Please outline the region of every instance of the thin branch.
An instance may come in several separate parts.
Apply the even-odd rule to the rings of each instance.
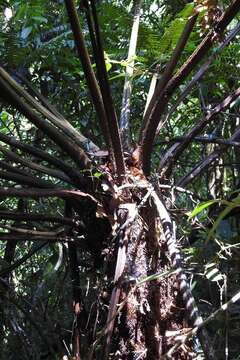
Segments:
[[[124,150],[129,151],[129,127],[130,109],[130,105],[132,90],[132,79],[134,68],[134,59],[136,55],[136,49],[138,36],[140,17],[141,12],[142,0],[135,0],[134,3],[134,10],[133,23],[132,27],[130,40],[127,61],[127,65],[125,73],[125,80],[122,101],[121,113],[120,118],[120,125],[121,137],[123,145]]]
[[[16,167],[10,164],[9,163],[2,160],[0,160],[0,168],[5,170],[9,170],[11,172],[25,176],[27,176],[27,173],[23,170]]]
[[[48,215],[33,213],[24,213],[18,212],[4,211],[0,210],[0,219],[8,220],[27,221],[35,221],[40,222],[38,221],[48,222],[52,223],[50,222],[58,223],[71,226],[74,227],[78,227],[81,225],[79,221],[71,218]]]
[[[219,104],[215,108],[209,112],[209,114],[190,130],[188,134],[185,136],[185,140],[175,146],[173,151],[169,152],[168,156],[164,157],[159,166],[159,172],[163,175],[170,176],[172,167],[182,153],[189,144],[193,138],[203,130],[214,118],[219,112],[223,111],[236,99],[240,96],[240,88],[238,88],[233,94],[228,96]]]
[[[43,106],[35,99],[18,83],[0,66],[0,77],[7,82],[7,84],[15,90],[18,95],[24,98],[29,105],[34,108],[38,111],[56,126],[59,128],[67,135],[73,140],[81,146],[85,143],[89,141],[83,136],[62,116],[60,117],[53,112],[48,110],[47,108]],[[35,90],[36,96],[41,97],[42,100],[44,97]]]
[[[0,133],[0,141],[1,141],[8,144],[12,147],[14,147],[21,150],[42,160],[46,161],[50,164],[60,169],[71,178],[71,180],[79,186],[80,185],[85,185],[86,182],[83,176],[72,166],[71,166],[60,159],[51,155],[44,151],[31,145],[22,142],[11,136],[6,135],[2,133]]]
[[[210,166],[213,162],[217,161],[227,145],[223,145],[221,149],[218,149],[214,151],[210,154],[193,168],[192,170],[178,181],[176,185],[179,186],[183,186],[185,187],[187,185],[197,177]],[[239,140],[240,132],[240,128],[238,128],[231,137],[229,141],[234,142],[235,140]]]
[[[37,252],[48,244],[48,242],[42,242],[39,244],[34,244],[28,252],[28,253],[24,255],[19,259],[9,266],[0,270],[0,277],[4,277],[16,269],[24,263],[30,258]]]
[[[200,61],[205,55],[219,37],[221,35],[232,20],[237,14],[240,9],[240,4],[239,0],[235,0],[226,10],[213,28],[200,44],[190,57],[186,63],[184,63],[177,73],[171,80],[168,85],[166,91],[168,96],[172,95],[175,90],[180,84],[184,80]]]
[[[96,42],[98,54],[98,58],[96,63],[98,67],[98,72],[101,76],[100,86],[102,93],[100,92],[91,64],[87,50],[85,46],[80,24],[75,6],[73,0],[65,0],[65,2],[75,41],[78,52],[88,84],[90,91],[92,91],[92,96],[99,118],[101,117],[103,134],[106,133],[107,137],[107,142],[112,150],[112,154],[115,162],[117,174],[120,182],[125,173],[125,169],[123,157],[122,147],[117,119],[114,107],[107,75],[100,33],[95,5],[93,1],[91,2],[94,24],[94,28],[96,36]],[[96,104],[99,108],[99,111],[96,106]]]
[[[49,101],[40,93],[34,88],[30,82],[20,75],[21,76],[17,75],[28,87],[35,96],[42,102],[43,106],[25,91],[23,87],[22,87],[17,83],[4,71],[5,81],[8,75],[9,80],[19,94],[24,97],[27,102],[28,102],[37,110],[51,122],[60,129],[68,136],[77,144],[86,151],[93,154],[99,150],[98,146],[97,146],[90,140],[83,135],[70,124],[68,120],[65,119],[63,115],[59,113],[53,105],[49,103]],[[3,69],[0,68],[0,74],[2,74]]]
[[[99,123],[107,146],[113,146],[110,142],[110,136],[109,132],[107,119],[102,97],[99,87],[92,68],[91,63],[88,52],[86,48],[80,24],[75,5],[73,0],[65,0],[65,4],[67,11],[73,34],[76,48],[78,52],[79,58],[82,64],[83,69],[91,96],[99,119]]]
[[[23,87],[19,84],[0,66],[0,77],[5,80],[8,85],[14,89],[19,96],[23,97],[30,106],[40,112],[44,116],[52,123],[60,129],[76,143],[79,147],[80,151],[82,151],[82,147],[88,150],[92,145],[92,152],[100,150],[95,145],[76,130],[63,116],[59,115],[55,109],[55,108],[51,106],[45,98],[35,90],[34,90],[37,97],[41,98],[44,103],[47,106],[52,108],[52,111],[50,111],[45,107],[41,105],[41,104],[25,91]],[[32,85],[28,82],[28,87]],[[30,88],[33,89],[33,87]]]
[[[53,231],[42,231],[26,228],[19,227],[6,225],[1,225],[0,223],[0,228],[9,230],[11,234],[13,232],[17,234],[16,236],[18,236],[18,234],[26,235],[41,236],[52,237],[57,236],[64,232],[64,230],[62,227],[57,230]]]
[[[143,170],[148,176],[150,173],[150,167],[151,153],[153,145],[155,135],[156,131],[155,126],[155,122],[159,122],[159,117],[154,116],[159,99],[163,98],[163,102],[167,102],[167,98],[164,97],[164,91],[167,84],[172,76],[184,48],[196,22],[198,14],[196,14],[190,18],[186,24],[179,40],[176,46],[164,72],[162,77],[159,81],[154,92],[144,116],[142,125],[140,133],[140,137],[139,141],[140,145],[140,159],[142,162]]]
[[[0,197],[2,198],[6,198],[10,196],[18,197],[23,198],[35,198],[35,199],[43,197],[55,197],[64,198],[62,199],[68,198],[77,200],[81,200],[85,199],[93,203],[97,204],[97,200],[91,195],[77,190],[73,190],[61,189],[57,188],[53,190],[51,189],[46,189],[30,188],[26,189],[6,188],[0,188]]]
[[[119,130],[118,122],[110,88],[106,66],[105,62],[104,53],[102,42],[97,13],[94,1],[90,1],[91,5],[91,10],[87,1],[82,1],[86,9],[86,14],[89,30],[97,72],[98,79],[102,97],[106,113],[109,131],[110,141],[112,145],[109,150],[110,150],[110,155],[113,159],[114,171],[118,170],[117,171],[118,176],[120,183],[125,172],[123,157],[122,147]]]
[[[233,141],[229,139],[224,139],[213,136],[195,136],[191,141],[203,143],[210,143],[222,145],[237,147],[240,147],[240,142],[236,141]],[[162,140],[157,143],[156,145],[168,144],[175,143],[180,143],[186,140],[186,136],[179,136],[177,137],[171,138],[166,140]]]
[[[144,136],[144,130],[150,125],[148,125],[151,120],[151,115],[154,110],[156,103],[161,96],[163,96],[163,92],[168,82],[171,78],[178,62],[187,42],[195,24],[198,16],[198,12],[190,18],[186,24],[169,61],[163,74],[158,83],[151,99],[148,107],[144,116],[141,132],[142,132],[142,141],[140,140],[142,143]]]
[[[56,242],[73,242],[74,240],[74,238],[73,237],[65,236],[56,236],[34,235],[26,235],[3,233],[0,232],[0,241],[20,241],[18,242],[33,241]]]
[[[2,171],[0,173],[0,178],[3,179],[7,180],[12,181],[18,184],[27,185],[34,187],[35,187],[46,189],[53,188],[56,186],[55,185],[49,182],[30,175],[30,174],[21,170],[18,169],[17,173],[13,170],[17,169],[16,168],[2,161],[0,161],[0,168],[8,168],[14,171]],[[19,172],[21,171],[21,175]]]
[[[62,172],[57,170],[51,169],[45,166],[33,162],[28,159],[23,158],[23,157],[18,155],[12,151],[7,149],[0,145],[0,151],[5,155],[7,159],[13,160],[14,162],[19,163],[29,168],[40,172],[54,177],[74,185],[74,184],[69,177]],[[15,168],[16,169],[18,170],[19,169]]]
[[[217,39],[223,32],[227,26],[236,15],[240,8],[240,4],[239,0],[235,0],[228,8],[218,21],[215,26],[203,40],[201,43],[189,58],[167,84],[161,96],[157,99],[147,123],[142,132],[140,139],[140,145],[143,147],[139,149],[142,160],[144,172],[148,175],[150,172],[150,163],[154,140],[156,132],[160,119],[161,114],[163,114],[169,99],[182,82],[202,59]]]
[[[7,82],[0,77],[0,82],[1,96],[9,103],[14,106],[24,115],[36,126],[41,130],[52,140],[65,152],[70,156],[81,169],[85,169],[90,168],[91,163],[89,159],[81,148],[75,144],[51,124],[43,120],[28,104],[23,101],[9,85]]]
[[[58,118],[61,119],[65,120],[64,116],[56,109],[56,107],[51,104],[46,97],[42,95],[43,94],[39,92],[36,87],[34,87],[32,83],[25,78],[22,74],[18,72],[16,75],[20,80],[22,82],[27,86],[29,94],[32,94],[32,96],[37,98],[42,104],[42,105]]]
[[[176,186],[184,187],[191,182],[197,177],[211,165],[211,164],[219,159],[220,151],[221,150],[217,150],[212,153],[206,158],[201,161],[188,173],[177,182]]]
[[[92,10],[94,26],[96,37],[96,42],[98,50],[99,65],[99,69],[98,73],[101,72],[102,76],[100,83],[103,99],[104,105],[106,110],[111,139],[112,142],[113,152],[116,164],[117,172],[120,182],[125,174],[125,169],[123,156],[122,145],[118,123],[111,92],[110,86],[109,84],[107,71],[104,57],[104,53],[101,36],[98,18],[94,0],[90,0]]]
[[[206,62],[201,67],[193,77],[191,81],[188,83],[175,103],[172,107],[168,112],[165,118],[162,122],[161,124],[161,128],[158,125],[158,131],[157,129],[158,134],[163,125],[169,120],[172,115],[176,110],[179,105],[188,95],[191,91],[195,84],[202,78],[213,62],[224,48],[229,45],[229,44],[236,36],[239,33],[240,29],[240,23],[236,25],[236,26],[228,35],[223,41],[220,45],[213,53]]]

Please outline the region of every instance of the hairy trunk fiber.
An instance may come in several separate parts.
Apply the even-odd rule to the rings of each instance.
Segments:
[[[159,359],[169,351],[175,344],[173,333],[187,327],[185,308],[179,290],[179,284],[175,274],[172,274],[170,270],[172,266],[166,240],[163,231],[158,215],[152,203],[151,199],[147,199],[146,204],[138,205],[136,214],[132,218],[124,232],[120,231],[116,239],[116,245],[118,249],[118,255],[115,276],[115,286],[110,304],[110,314],[108,322],[115,317],[115,325],[112,330],[110,325],[107,332],[108,340],[105,349],[105,359]],[[173,359],[192,359],[191,346],[183,346],[174,352]],[[136,200],[136,195],[141,200],[141,192],[134,192],[127,200],[132,205]],[[111,308],[116,306],[116,313]],[[128,219],[126,215],[124,225]]]

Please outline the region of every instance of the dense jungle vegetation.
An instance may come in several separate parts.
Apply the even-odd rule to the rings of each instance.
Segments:
[[[239,221],[240,193],[240,45],[239,0],[97,0],[0,0],[0,319],[0,360],[54,359],[71,360],[117,359],[122,360],[195,359],[240,360],[240,226]]]

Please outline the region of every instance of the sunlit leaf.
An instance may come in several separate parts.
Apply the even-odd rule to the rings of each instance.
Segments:
[[[220,202],[218,201],[220,200],[210,200],[208,201],[200,204],[191,212],[189,217],[192,218],[201,212],[205,209],[206,209],[212,205]]]

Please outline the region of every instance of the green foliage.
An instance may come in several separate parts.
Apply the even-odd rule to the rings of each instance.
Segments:
[[[23,0],[6,2],[14,14],[8,21],[2,13],[0,19],[0,45],[1,63],[15,78],[18,72],[28,78],[66,117],[74,127],[82,132],[102,148],[103,142],[82,69],[76,54],[73,38],[67,20],[63,1]],[[236,223],[238,218],[231,214],[239,209],[240,197],[236,194],[235,198],[228,200],[225,194],[226,189],[236,190],[239,186],[239,156],[237,148],[228,147],[221,156],[222,161],[220,170],[213,166],[208,169],[204,176],[198,176],[189,186],[193,193],[193,198],[186,193],[177,196],[176,208],[170,204],[170,211],[177,211],[178,238],[189,241],[192,229],[198,225],[198,237],[184,250],[192,270],[196,268],[195,285],[196,294],[210,304],[210,310],[203,306],[203,312],[209,313],[220,304],[220,290],[224,289],[224,281],[228,281],[227,296],[231,296],[239,285],[239,227]],[[3,360],[21,355],[22,360],[38,359],[46,346],[25,313],[32,313],[39,327],[55,347],[57,333],[65,344],[64,352],[69,351],[73,326],[71,296],[72,289],[66,245],[51,244],[34,255],[12,273],[12,282],[18,307],[9,299],[7,309],[4,346],[2,353]],[[133,91],[131,113],[132,142],[137,140],[151,76],[156,64],[160,65],[161,76],[186,23],[194,8],[194,4],[176,0],[161,2],[144,1],[133,79]],[[179,106],[156,139],[153,162],[156,169],[165,150],[172,144],[171,139],[183,135],[191,128],[228,93],[236,87],[240,76],[239,35],[216,59],[203,79],[194,87],[189,95]],[[97,4],[105,54],[106,65],[117,113],[120,112],[128,46],[132,22],[131,1],[103,1]],[[45,151],[73,166],[73,162],[21,115],[1,101],[0,122],[1,134],[12,135],[23,141]],[[84,305],[89,312],[88,324],[96,322],[102,326],[107,306],[98,291],[104,285],[99,275],[103,275],[103,269],[94,269],[95,265],[89,249],[80,250],[83,242],[79,236],[79,247],[81,286],[85,293],[89,295]],[[183,154],[176,165],[173,179],[175,183],[205,157],[215,149],[217,145],[194,142]],[[217,117],[201,135],[216,133],[222,138],[230,138],[238,125],[236,115],[239,109],[239,99],[228,110]],[[64,216],[64,201],[55,198],[50,200],[28,200],[26,212]],[[197,23],[177,67],[186,61],[201,40],[201,30]],[[51,180],[57,187],[68,188],[68,184],[24,167],[18,163],[13,163],[14,169],[27,170],[32,175],[45,180]],[[18,211],[18,200],[14,198],[0,199],[0,210]],[[174,273],[167,271],[147,276],[140,280],[138,285],[149,283],[154,280],[161,281]],[[35,246],[24,241],[16,246],[15,260],[20,259]],[[83,11],[78,11],[91,58],[90,40]],[[9,265],[4,259],[7,244],[0,242],[0,271]],[[89,176],[90,180],[99,184],[104,177],[104,171],[95,170]],[[177,89],[169,104],[169,108],[174,104],[187,82]],[[7,148],[30,160],[40,161],[8,145]],[[32,222],[31,227],[39,231],[45,229],[45,223]],[[12,336],[14,330],[9,319],[15,321],[16,329],[20,328],[18,338]],[[1,180],[1,186],[20,187],[14,182]],[[19,225],[11,220],[2,223],[9,226]],[[98,321],[94,312],[95,304],[100,312]],[[208,200],[212,189],[216,192],[213,200]],[[49,224],[48,231],[56,231],[55,225]],[[192,212],[193,199],[199,202]],[[33,351],[32,355],[23,351],[25,347]],[[216,178],[217,169],[221,173],[222,177]],[[105,158],[100,160],[93,158],[96,162],[106,162]],[[20,226],[25,227],[27,222],[21,221]],[[1,152],[0,160],[7,160]],[[3,294],[5,288],[1,284],[0,290]],[[81,215],[87,210],[79,208]],[[74,219],[78,219],[78,214],[73,214]],[[3,226],[0,232],[7,232]],[[24,343],[26,336],[30,343]],[[44,160],[42,165],[49,166]],[[240,325],[236,319],[236,328]],[[98,227],[93,231],[100,232]]]
[[[231,211],[240,206],[240,198],[238,195],[237,197],[233,199],[230,201],[220,199],[210,200],[202,203],[196,206],[194,210],[189,214],[189,218],[192,218],[198,215],[211,206],[216,204],[225,206],[224,208],[219,214],[214,222],[212,227],[207,237],[206,242],[207,242],[212,238],[215,233],[221,222]]]

